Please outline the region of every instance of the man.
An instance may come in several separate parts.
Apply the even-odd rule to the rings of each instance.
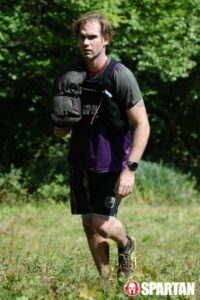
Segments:
[[[83,226],[91,253],[100,275],[106,277],[109,273],[109,249],[108,238],[113,240],[117,243],[119,264],[117,275],[127,277],[133,274],[134,268],[135,240],[127,235],[121,222],[116,218],[117,210],[123,198],[131,193],[135,179],[135,174],[148,140],[150,130],[146,111],[142,96],[136,81],[130,70],[120,63],[113,74],[112,83],[114,87],[114,99],[118,100],[120,109],[134,129],[127,128],[123,130],[111,130],[103,110],[103,106],[97,93],[86,93],[82,98],[82,120],[73,126],[69,154],[70,166],[71,206],[73,214],[81,214]],[[112,38],[111,28],[107,19],[98,13],[89,12],[74,22],[73,28],[79,43],[80,50],[87,70],[87,84],[95,84],[108,67],[111,59],[106,53],[106,48]],[[63,137],[70,129],[54,127],[54,134],[59,137]]]

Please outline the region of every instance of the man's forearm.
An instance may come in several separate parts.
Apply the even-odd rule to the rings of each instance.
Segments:
[[[148,140],[150,132],[150,129],[148,121],[146,123],[142,124],[138,124],[134,130],[132,138],[132,141],[130,153],[128,159],[128,160],[133,161],[139,162],[141,159],[146,147]]]

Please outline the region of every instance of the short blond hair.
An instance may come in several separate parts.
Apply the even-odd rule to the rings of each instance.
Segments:
[[[101,32],[102,36],[107,35],[108,35],[110,40],[112,39],[112,28],[107,18],[99,12],[91,11],[92,12],[88,12],[82,15],[76,20],[74,21],[72,25],[72,29],[76,37],[79,37],[80,29],[81,26],[89,21],[95,20],[96,21],[100,24]]]

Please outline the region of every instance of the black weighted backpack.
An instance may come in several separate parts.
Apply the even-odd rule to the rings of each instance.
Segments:
[[[114,78],[115,71],[120,67],[120,63],[113,59],[111,59],[109,64],[103,73],[98,77],[98,87],[94,89],[84,87],[84,81],[86,80],[87,74],[83,62],[79,62],[68,66],[61,77],[56,81],[51,101],[50,116],[54,125],[58,127],[70,127],[80,121],[82,117],[81,98],[82,93],[86,90],[89,92],[96,93],[101,96],[101,102],[99,108],[99,116],[110,131],[126,131],[131,127],[126,114],[115,95]]]

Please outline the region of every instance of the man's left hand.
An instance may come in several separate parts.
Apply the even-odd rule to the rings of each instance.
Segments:
[[[127,165],[122,171],[116,183],[115,188],[115,195],[117,199],[120,199],[126,196],[131,193],[134,185],[135,179],[135,172],[130,170]]]

